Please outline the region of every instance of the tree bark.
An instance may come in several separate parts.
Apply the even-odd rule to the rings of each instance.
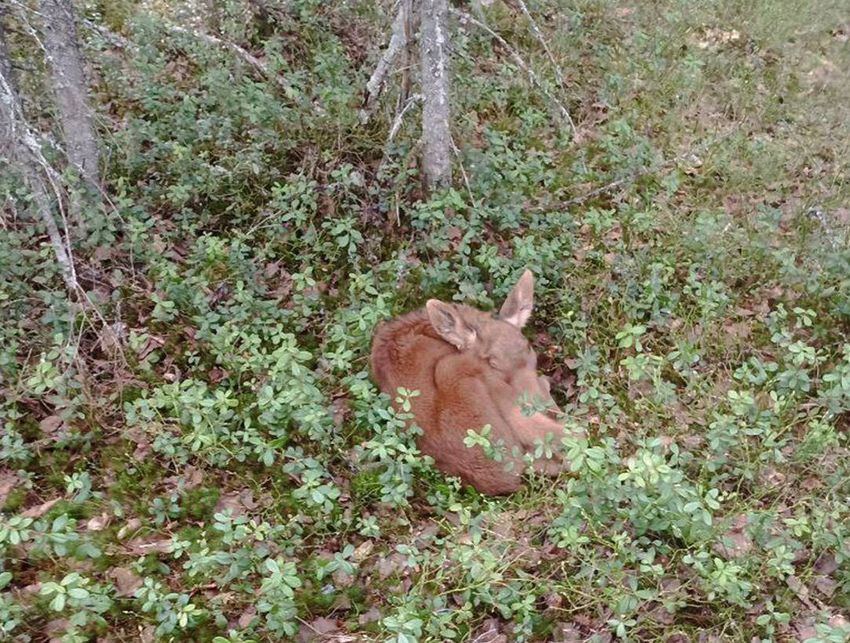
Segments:
[[[78,45],[72,0],[40,0],[40,9],[44,22],[44,44],[51,73],[67,155],[70,163],[77,171],[82,179],[95,191],[100,190],[99,157],[93,113],[89,102],[82,57]]]
[[[51,171],[41,152],[36,137],[24,120],[14,80],[11,62],[5,42],[5,36],[2,23],[0,23],[0,159],[5,159],[10,165],[14,163],[29,186],[36,214],[44,225],[67,289],[72,293],[78,291],[78,283],[67,237],[64,241],[51,211],[51,201],[44,173]]]
[[[420,0],[420,42],[421,84],[423,99],[422,121],[423,151],[422,165],[427,187],[432,190],[446,187],[451,184],[452,170],[450,119],[450,73],[448,63],[448,35],[447,31],[448,5],[447,0]]]

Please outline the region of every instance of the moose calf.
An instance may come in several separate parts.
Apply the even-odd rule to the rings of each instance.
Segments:
[[[419,449],[434,459],[437,468],[449,475],[455,475],[482,493],[496,495],[515,492],[521,484],[522,454],[534,452],[536,440],[545,440],[548,434],[561,437],[563,428],[550,414],[559,411],[549,393],[548,381],[536,373],[536,355],[520,330],[532,315],[534,275],[526,270],[504,302],[497,317],[464,305],[449,304],[435,299],[427,301],[425,308],[384,323],[377,328],[372,343],[371,364],[374,377],[382,391],[394,397],[398,387],[419,391],[420,395],[411,399],[414,421],[423,431],[418,442]],[[468,429],[479,431],[486,425],[491,425],[490,444],[502,442],[506,450],[506,461],[497,462],[487,457],[481,447],[468,448],[464,443]],[[529,399],[542,398],[550,410],[526,416],[517,404],[524,394]],[[563,467],[559,461],[539,459],[534,462],[535,469],[553,475]]]

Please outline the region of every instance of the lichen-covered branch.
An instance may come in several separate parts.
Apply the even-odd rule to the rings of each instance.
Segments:
[[[395,61],[408,45],[408,27],[410,19],[411,0],[399,0],[395,17],[392,25],[390,41],[380,58],[376,67],[366,84],[366,96],[363,108],[360,113],[360,122],[367,123],[374,111],[385,84],[387,75],[394,65]]]

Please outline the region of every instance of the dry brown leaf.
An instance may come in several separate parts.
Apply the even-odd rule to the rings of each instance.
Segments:
[[[358,617],[358,624],[363,625],[381,620],[383,618],[382,614],[376,607],[372,607],[367,611],[362,614]]]
[[[52,619],[44,625],[43,633],[47,636],[50,643],[58,642],[56,643],[62,642],[62,636],[68,631],[70,624],[69,619]]]
[[[132,518],[118,531],[117,536],[118,540],[123,540],[125,538],[131,533],[137,531],[141,526],[141,520],[137,518]]]
[[[61,417],[54,415],[46,417],[39,422],[39,427],[42,431],[44,433],[48,435],[52,434],[64,426],[64,422]]]
[[[241,613],[237,621],[239,628],[243,629],[247,629],[252,623],[256,617],[257,611],[254,606],[250,606]]]
[[[748,520],[747,516],[742,514],[735,519],[730,530],[722,536],[719,542],[715,543],[712,549],[715,553],[729,559],[739,558],[745,555],[751,551],[753,547],[753,543],[746,531]]]
[[[321,641],[340,641],[345,635],[333,636],[339,629],[336,620],[320,617],[308,623],[303,621],[295,640],[301,643],[311,643]]]
[[[364,561],[371,553],[374,547],[374,542],[371,540],[366,540],[357,547],[354,552],[352,557],[355,562],[360,563]]]
[[[828,599],[832,597],[838,585],[836,581],[827,576],[815,576],[813,579],[813,585],[818,591]]]
[[[805,617],[791,624],[792,628],[796,635],[796,640],[801,643],[804,641],[817,638],[817,634],[813,617]]]
[[[155,335],[148,335],[144,345],[138,350],[138,354],[139,360],[143,361],[155,350],[165,345],[165,341],[162,337]],[[145,334],[147,332],[143,329],[133,329],[141,334]]]
[[[808,588],[800,579],[792,575],[787,577],[786,582],[788,586],[796,595],[799,600],[807,607],[813,611],[817,611],[817,607],[812,602],[810,598],[810,593]]]
[[[154,625],[149,625],[144,628],[140,633],[140,643],[154,643],[156,640],[156,629]]]
[[[101,531],[109,525],[111,521],[111,516],[105,512],[100,514],[100,515],[93,517],[86,522],[86,526],[89,531]]]
[[[253,498],[252,490],[248,489],[230,492],[222,495],[219,500],[215,508],[215,512],[223,512],[229,508],[231,511],[231,515],[235,517],[245,515],[250,511],[256,508],[257,505]]]
[[[339,569],[332,574],[333,581],[338,588],[347,588],[352,586],[354,582],[355,576],[346,572],[346,571]]]
[[[204,478],[202,470],[192,465],[187,465],[180,475],[170,476],[164,480],[169,492],[176,492],[181,485],[184,490],[190,490],[200,486]]]
[[[582,635],[580,627],[573,623],[559,623],[554,627],[552,642],[555,643],[579,643],[586,638]]]
[[[135,592],[143,583],[142,579],[129,569],[120,567],[110,569],[106,576],[114,582],[116,589],[116,594],[121,597],[131,597]]]
[[[471,640],[477,643],[507,643],[508,640],[506,636],[500,632],[500,625],[497,619],[491,618],[486,620],[475,630]]]
[[[377,566],[378,573],[381,579],[385,579],[391,575],[399,571],[403,568],[403,556],[397,552],[379,559]]]
[[[821,575],[829,575],[834,573],[838,568],[838,564],[834,555],[828,552],[824,552],[819,556],[814,565],[814,570]]]

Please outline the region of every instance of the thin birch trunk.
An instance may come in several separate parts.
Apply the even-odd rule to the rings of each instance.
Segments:
[[[89,101],[82,56],[78,45],[74,11],[71,0],[40,0],[40,9],[44,22],[44,43],[52,79],[68,159],[88,186],[95,191],[100,190],[99,155],[93,114]]]
[[[0,24],[0,157],[5,157],[10,164],[15,162],[30,188],[34,209],[44,225],[67,289],[72,293],[79,289],[69,243],[62,236],[51,211],[51,201],[45,177],[51,170],[41,153],[39,144],[34,134],[24,120],[14,80],[11,62],[6,45],[2,24]]]
[[[450,185],[452,176],[452,144],[450,128],[450,72],[448,62],[448,0],[420,0],[421,19],[420,26],[421,85],[423,98],[422,123],[423,147],[423,169],[427,187],[433,190]]]

